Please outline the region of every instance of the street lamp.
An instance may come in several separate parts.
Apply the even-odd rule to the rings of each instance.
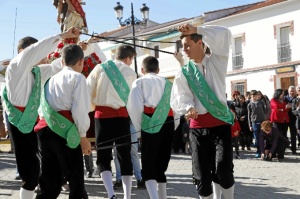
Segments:
[[[149,7],[146,6],[146,4],[143,4],[142,8],[140,10],[142,14],[142,17],[143,21],[142,21],[138,19],[134,16],[133,5],[133,3],[131,3],[131,17],[130,17],[122,22],[123,14],[123,6],[119,4],[121,3],[119,2],[117,2],[117,6],[114,7],[116,17],[119,21],[119,24],[122,26],[126,26],[130,25],[132,26],[133,42],[133,46],[136,52],[135,34],[135,25],[140,26],[146,26],[147,22],[147,21],[149,18]],[[136,55],[134,58],[135,70],[135,71],[138,75],[137,68],[137,64]]]

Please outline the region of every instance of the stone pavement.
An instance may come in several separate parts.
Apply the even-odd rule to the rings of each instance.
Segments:
[[[284,162],[268,162],[254,159],[254,150],[252,147],[252,151],[246,151],[241,153],[242,160],[234,160],[234,168],[236,184],[235,189],[235,199],[242,199],[296,199],[300,199],[300,188],[299,184],[300,176],[300,155],[291,155],[289,149],[287,149],[287,154]],[[182,154],[172,154],[172,156],[167,173],[168,184],[167,185],[168,199],[184,199],[199,198],[195,190],[195,186],[191,182],[191,159],[190,155]],[[21,185],[21,181],[14,180],[15,176],[15,169],[16,165],[14,155],[6,153],[0,153],[0,199],[17,199],[19,191]],[[100,177],[94,176],[95,177],[86,179],[86,188],[91,199],[107,198],[103,183]],[[149,198],[146,189],[136,189],[136,181],[133,180],[132,199],[145,199]],[[68,199],[68,192],[62,192],[59,197],[59,199]],[[9,145],[0,145],[0,150],[4,151],[8,151]],[[118,198],[122,198],[122,189],[116,189],[116,191]],[[298,153],[300,153],[298,148]]]

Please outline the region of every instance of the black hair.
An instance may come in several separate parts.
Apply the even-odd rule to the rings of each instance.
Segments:
[[[283,90],[281,89],[277,89],[274,91],[273,98],[278,99],[279,99],[279,97],[283,92]]]
[[[183,35],[183,33],[180,37],[181,40],[186,37],[189,36],[191,40],[195,42],[195,43],[199,41],[200,40],[202,40],[202,35],[200,34],[195,33],[188,35]],[[203,47],[204,49],[206,45],[206,48],[204,53],[208,55],[211,55],[211,51],[207,45],[203,42],[202,41]]]
[[[32,37],[28,36],[26,37],[25,37],[20,40],[19,40],[17,48],[17,49],[19,53],[20,49],[24,49],[32,44],[36,43],[37,41],[38,43],[38,40]]]
[[[136,56],[136,52],[134,48],[132,46],[128,45],[123,45],[121,46],[120,46],[116,49],[115,56],[117,60],[122,60],[129,57],[129,58],[133,58],[131,57]]]
[[[70,45],[66,45],[62,50],[62,54],[61,52],[62,59],[64,62],[66,66],[71,66],[69,67],[75,66],[78,62],[80,60],[84,58],[84,54],[82,48],[79,46],[75,44],[68,44]]]
[[[153,72],[157,72],[157,71],[159,68],[159,63],[157,59],[158,58],[156,58],[152,56],[149,56],[145,58],[142,63],[142,67],[143,67],[146,73]]]

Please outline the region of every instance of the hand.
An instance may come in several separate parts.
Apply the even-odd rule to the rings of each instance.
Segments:
[[[191,107],[186,115],[187,118],[190,119],[197,119],[198,115],[198,114],[197,110],[193,107]]]
[[[181,32],[183,33],[181,34],[188,35],[192,34],[197,33],[197,28],[189,24],[184,24],[186,25],[182,25],[178,27],[178,30]]]
[[[250,131],[253,131],[253,129],[254,128],[250,127]]]
[[[72,27],[70,28],[66,31],[60,34],[60,36],[62,39],[71,38],[76,38],[80,36],[80,30],[77,28]]]
[[[83,51],[87,49],[88,43],[85,41],[82,41],[78,42],[78,44],[82,49]]]
[[[183,66],[184,65],[184,61],[183,54],[180,52],[176,52],[175,51],[174,56],[180,64],[180,66]]]
[[[80,143],[82,151],[83,154],[86,155],[90,155],[91,153],[91,144],[86,137],[82,137]]]
[[[242,117],[241,116],[240,121],[244,121],[244,117]]]
[[[263,154],[261,154],[261,159],[264,160],[265,155]]]
[[[99,41],[101,39],[97,37],[99,35],[97,34],[93,34],[95,35],[91,37],[86,41],[89,43],[94,43]]]
[[[292,108],[292,107],[291,103],[287,103],[289,104],[286,104],[286,109]]]
[[[61,18],[59,14],[57,16],[57,20],[58,24],[61,24]]]

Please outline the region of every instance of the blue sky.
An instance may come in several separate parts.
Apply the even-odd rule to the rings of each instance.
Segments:
[[[126,19],[130,16],[131,9],[130,7],[132,2],[134,7],[134,13],[137,18],[141,20],[140,8],[144,2],[150,8],[149,15],[150,20],[161,23],[181,18],[188,18],[198,16],[205,12],[231,7],[262,1],[264,0],[184,0],[131,0],[131,1],[127,0],[85,0],[86,4],[83,8],[86,13],[87,22],[90,34],[91,32],[100,33],[117,28],[119,24],[115,17],[115,14],[113,8],[116,4],[117,1],[119,1],[124,8],[123,14],[123,18]],[[26,36],[32,36],[38,39],[57,34],[60,32],[60,28],[56,21],[56,9],[52,4],[52,0],[0,0],[0,11],[1,15],[0,20],[0,28],[1,32],[0,41],[0,60],[11,58],[17,54],[16,50],[17,46],[18,40]],[[15,39],[15,45],[14,42],[15,18],[16,9],[17,8]],[[181,2],[189,2],[185,4]]]

